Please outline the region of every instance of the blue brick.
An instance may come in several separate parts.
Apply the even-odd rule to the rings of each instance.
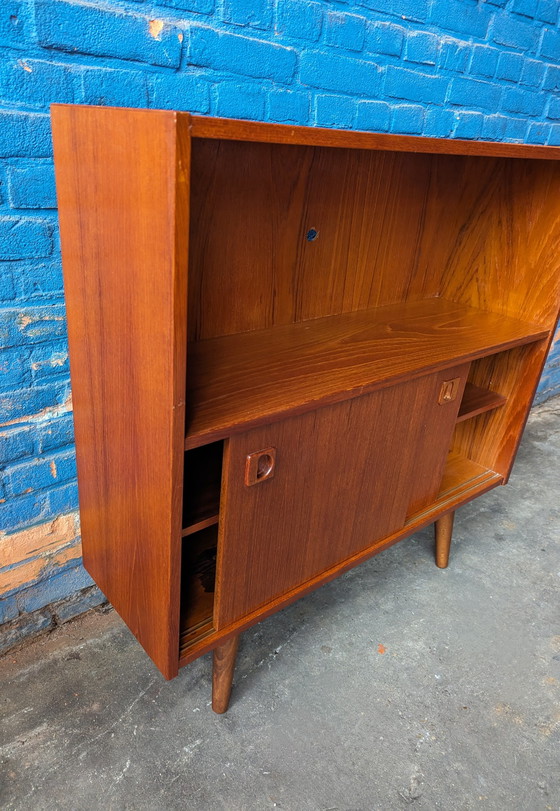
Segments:
[[[5,61],[0,70],[0,97],[5,100],[36,106],[47,106],[51,102],[74,102],[73,71],[67,66],[40,60],[24,59]]]
[[[551,125],[544,122],[534,122],[530,124],[527,136],[527,140],[529,143],[540,144],[546,144],[549,138]]]
[[[379,22],[374,22],[367,25],[364,47],[366,51],[376,54],[385,54],[391,56],[400,56],[403,47],[404,37],[404,29],[391,23]]]
[[[53,225],[48,221],[26,217],[0,217],[0,259],[20,259],[30,257],[39,257],[51,255],[53,249]]]
[[[467,44],[458,40],[447,39],[442,40],[440,48],[440,53],[439,66],[444,69],[456,72],[463,73],[467,70],[468,65],[471,54],[471,47]]]
[[[48,115],[40,114],[13,112],[0,112],[0,157],[17,157],[21,156],[42,157],[50,157],[52,153],[52,146],[50,130],[50,119]]]
[[[73,419],[72,414],[66,414],[49,421],[41,423],[36,432],[39,437],[39,451],[43,452],[70,445],[74,442],[74,438]]]
[[[418,105],[402,105],[393,109],[392,114],[391,131],[404,134],[419,134],[423,131],[424,123],[424,109]]]
[[[1,476],[7,493],[11,496],[20,496],[36,490],[42,490],[76,477],[75,456],[73,452],[45,457],[7,468]]]
[[[545,57],[552,60],[558,62],[560,61],[560,31],[545,30],[542,40],[540,54]]]
[[[217,103],[217,112],[218,116],[246,119],[262,119],[264,115],[266,97],[263,89],[258,85],[251,85],[228,82],[220,82]]]
[[[42,47],[77,53],[113,57],[143,62],[166,67],[179,67],[183,35],[180,29],[167,21],[155,19],[137,13],[80,3],[70,0],[36,0],[35,11],[38,42]]]
[[[551,98],[549,105],[548,113],[547,114],[548,118],[556,120],[560,120],[560,98]]]
[[[32,389],[27,388],[7,393],[0,394],[0,424],[10,422],[14,420],[43,412],[48,408],[54,408],[63,405],[69,396],[69,385],[67,381],[53,383],[42,386],[37,386]]]
[[[493,77],[497,68],[500,52],[498,49],[483,45],[478,45],[474,47],[471,61],[470,70],[472,74],[488,77]]]
[[[183,10],[207,14],[211,13],[214,9],[214,0],[158,0],[158,5],[161,5]],[[138,0],[141,2],[144,0]]]
[[[82,74],[82,103],[96,105],[122,106],[133,107],[146,107],[148,98],[146,74],[136,71],[129,71],[93,68],[84,70]]]
[[[423,134],[432,137],[449,137],[451,134],[455,125],[456,113],[452,110],[437,108],[429,108],[425,114]]]
[[[475,139],[480,138],[484,117],[481,113],[471,112],[458,112],[456,118],[456,123],[453,134],[456,138],[463,139]]]
[[[64,309],[63,305],[37,305],[35,306],[24,306],[0,310],[0,345],[7,347],[36,343],[66,335],[66,325]]]
[[[33,380],[40,382],[47,378],[51,378],[62,374],[67,376],[69,373],[69,361],[67,344],[65,343],[46,344],[42,344],[32,350],[30,358],[30,366]]]
[[[343,13],[331,12],[327,15],[325,27],[325,42],[329,45],[350,50],[359,51],[363,49],[366,30],[366,21],[364,17],[356,15]]]
[[[428,4],[427,0],[358,0],[359,4],[365,7],[385,14],[389,14],[403,19],[418,22],[426,22],[428,13]]]
[[[3,262],[5,263],[0,263],[0,301],[10,301],[14,299],[16,295],[16,288],[14,282],[14,276],[12,271],[13,263]]]
[[[16,597],[19,609],[23,613],[29,613],[37,611],[56,601],[64,599],[84,588],[94,585],[93,581],[82,566],[74,564],[72,567],[58,572],[54,571],[34,585],[18,593]]]
[[[84,590],[80,590],[77,594],[53,607],[53,611],[58,623],[62,624],[87,611],[102,604],[107,602],[105,597],[101,591],[96,587],[91,587]]]
[[[52,164],[35,164],[23,167],[8,167],[7,173],[9,202],[12,208],[31,209],[37,209],[56,208],[56,197],[54,173],[54,168]]]
[[[29,384],[29,374],[20,346],[14,350],[4,349],[0,350],[0,390],[7,391],[22,387]]]
[[[508,112],[516,113],[526,115],[540,115],[543,111],[547,99],[541,94],[537,94],[530,91],[521,89],[507,88],[504,93],[502,101],[502,109]]]
[[[31,27],[28,15],[28,8],[27,3],[10,0],[3,0],[0,9],[0,42],[6,46],[13,48],[24,48],[28,46],[28,42],[31,37],[30,31]]]
[[[321,34],[323,16],[320,4],[315,2],[307,2],[300,0],[282,0],[277,9],[278,15],[275,30],[278,35],[286,36],[316,42]]]
[[[539,0],[537,8],[536,18],[544,22],[550,23],[554,25],[557,23],[559,9],[558,0]]]
[[[351,98],[343,96],[329,95],[326,94],[317,96],[315,119],[317,125],[324,127],[351,128],[353,124],[356,113],[356,101]]]
[[[0,525],[5,532],[12,532],[25,527],[39,522],[47,517],[49,508],[49,497],[47,492],[40,492],[38,493],[33,493],[0,503]]]
[[[50,516],[55,516],[78,510],[78,489],[76,483],[71,483],[61,487],[48,490],[48,512]]]
[[[33,429],[27,427],[8,427],[0,429],[0,464],[4,464],[10,462],[32,455],[35,449],[34,434]]]
[[[450,103],[466,107],[471,107],[480,108],[493,112],[497,111],[503,90],[498,86],[489,83],[461,77],[452,80],[449,95],[449,99]]]
[[[455,32],[481,38],[485,38],[491,16],[489,11],[484,5],[461,2],[457,0],[434,0],[431,10],[430,19],[431,25]]]
[[[292,49],[260,40],[229,34],[223,34],[206,27],[193,27],[191,31],[189,62],[196,65],[257,78],[266,78],[285,83],[292,80],[296,64],[296,52]]]
[[[503,13],[495,17],[492,32],[492,37],[493,41],[501,45],[519,49],[525,51],[530,51],[535,48],[539,37],[539,30],[528,23],[515,20],[509,15]]]
[[[548,66],[545,77],[542,89],[555,92],[560,92],[560,67]]]
[[[412,32],[407,36],[406,41],[405,59],[407,61],[424,64],[435,65],[438,57],[439,45],[438,37],[432,34],[424,32]]]
[[[391,111],[390,105],[384,102],[378,101],[359,101],[358,106],[356,124],[357,130],[374,131],[388,131],[390,125]]]
[[[152,88],[152,105],[157,108],[180,110],[185,110],[195,113],[207,113],[210,108],[210,91],[208,83],[195,75],[189,74],[173,73],[154,77]]]
[[[550,134],[548,138],[548,143],[552,146],[560,146],[560,124],[552,124],[550,128]]]
[[[546,65],[538,61],[525,59],[520,83],[527,86],[539,87],[541,84],[545,75]],[[549,69],[554,70],[554,67]]]
[[[538,0],[512,0],[511,10],[516,13],[527,17],[534,18],[537,12]]]
[[[61,265],[59,261],[41,262],[28,262],[12,262],[14,275],[16,276],[21,287],[21,295],[25,297],[46,296],[50,297],[54,294],[62,294],[63,286],[63,281]]]
[[[347,92],[357,95],[377,96],[379,91],[381,70],[378,65],[367,61],[321,53],[303,52],[301,59],[300,75],[302,83],[318,88],[342,92]]]
[[[522,74],[524,63],[524,59],[521,55],[508,52],[505,52],[500,55],[498,66],[496,73],[496,78],[513,82],[518,82],[520,79]]]
[[[21,616],[15,620],[0,628],[0,653],[6,651],[19,643],[48,629],[53,625],[53,619],[51,613],[47,610]]]
[[[277,122],[284,122],[304,124],[309,122],[309,96],[305,93],[295,91],[278,89],[273,89],[268,96],[268,109],[270,119]]]
[[[223,21],[240,26],[250,26],[255,28],[264,29],[270,28],[272,21],[272,14],[271,3],[267,0],[223,0]]]
[[[485,116],[485,120],[483,126],[482,137],[486,140],[504,140],[523,141],[527,130],[527,121],[524,119],[517,119],[497,114],[492,116]]]
[[[385,94],[394,98],[427,103],[443,103],[448,85],[448,80],[442,77],[419,73],[414,71],[388,65],[385,82]]]
[[[15,595],[12,595],[6,598],[0,599],[0,625],[4,625],[5,623],[14,619],[19,616],[19,611]]]

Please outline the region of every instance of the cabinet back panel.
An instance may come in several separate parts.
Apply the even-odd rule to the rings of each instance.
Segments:
[[[556,162],[373,151],[216,140],[193,139],[190,260],[189,269],[189,336],[191,340],[260,329],[436,295],[485,309],[552,326],[560,304],[560,165]]]
[[[434,160],[431,187],[418,265],[419,274],[439,274],[438,293],[445,298],[496,313],[518,317],[525,321],[542,324],[552,330],[560,304],[560,166],[552,161],[507,160],[496,158],[442,156]]]
[[[416,258],[423,231],[433,156],[409,154],[193,139],[191,194],[191,240],[189,270],[189,336],[191,340],[259,329],[435,295],[437,286],[416,272]]]

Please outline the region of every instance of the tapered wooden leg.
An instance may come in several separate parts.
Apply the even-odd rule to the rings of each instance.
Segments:
[[[212,703],[212,708],[216,713],[221,714],[228,709],[232,686],[232,682],[239,640],[239,634],[227,640],[226,642],[214,649],[213,656]]]
[[[448,564],[455,512],[451,512],[444,515],[435,522],[435,549],[436,565],[440,568],[446,568]]]

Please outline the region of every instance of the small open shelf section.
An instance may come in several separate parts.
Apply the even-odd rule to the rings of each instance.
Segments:
[[[197,532],[183,542],[182,568],[181,621],[182,644],[187,646],[209,634],[214,629],[212,624],[214,600],[217,545],[217,526],[214,525]]]
[[[215,442],[187,452],[185,459],[183,514],[183,537],[191,535],[210,526],[218,523],[223,447],[223,442]]]
[[[504,405],[506,401],[505,397],[499,394],[467,382],[459,410],[457,422],[461,422],[486,412],[500,407]]]
[[[207,339],[189,344],[187,387],[187,449],[220,439],[258,424],[315,408],[319,405],[343,400],[441,368],[472,360],[545,338],[548,330],[533,324],[438,298],[430,298],[275,327],[268,329]],[[461,420],[498,405],[495,394],[493,404],[479,403],[475,413],[468,404]]]

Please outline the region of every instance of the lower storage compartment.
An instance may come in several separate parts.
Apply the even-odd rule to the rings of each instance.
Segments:
[[[213,620],[218,530],[217,525],[213,525],[183,538],[181,584],[180,645],[182,650],[213,631]]]

